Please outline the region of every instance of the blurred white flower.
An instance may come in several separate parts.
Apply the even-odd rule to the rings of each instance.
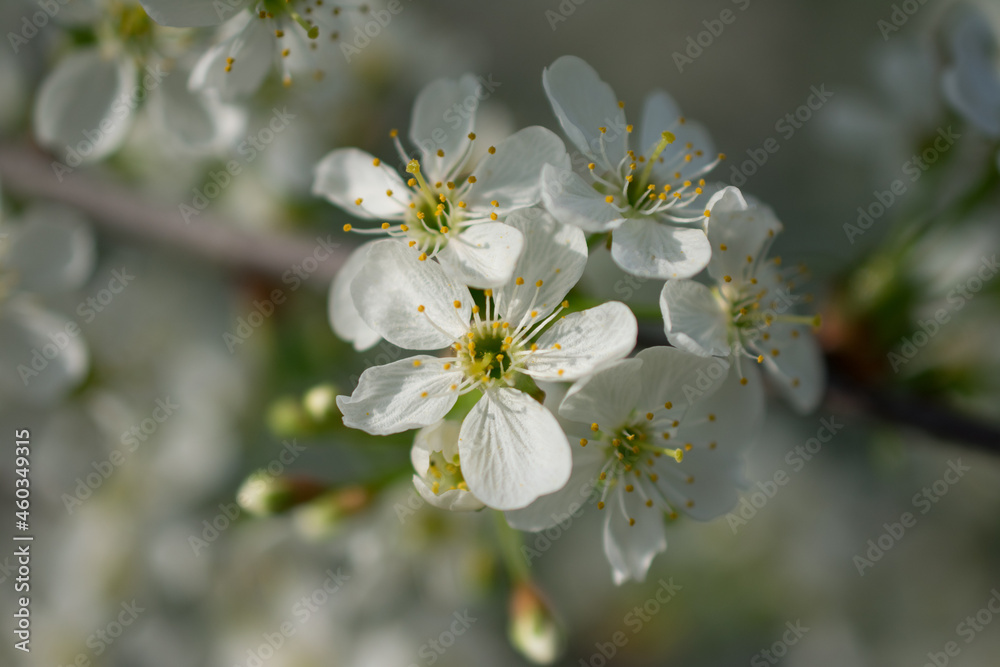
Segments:
[[[945,34],[952,61],[951,66],[943,73],[942,84],[946,99],[965,118],[983,132],[994,138],[1000,137],[1000,55],[995,35],[986,14],[971,5],[959,4],[953,11]]]
[[[576,224],[589,233],[613,232],[611,255],[624,271],[647,278],[691,277],[705,267],[711,252],[704,233],[698,226],[684,227],[676,224],[703,222],[707,185],[701,177],[715,167],[723,156],[716,154],[710,135],[697,123],[685,119],[673,99],[663,91],[654,92],[646,99],[639,130],[639,154],[628,148],[632,125],[626,124],[623,102],[587,63],[575,56],[562,56],[542,73],[545,90],[561,125],[570,140],[590,162],[577,172],[552,166],[543,169],[542,197],[547,209],[562,222]]]
[[[574,447],[572,479],[561,491],[541,498],[525,509],[506,513],[510,525],[521,530],[540,531],[565,521],[589,496],[598,496],[598,509],[606,510],[603,538],[605,552],[618,585],[630,579],[642,582],[655,555],[667,549],[663,517],[677,518],[677,509],[699,520],[710,520],[730,510],[738,500],[738,488],[743,478],[742,450],[754,441],[762,422],[763,400],[758,381],[743,386],[724,359],[700,357],[668,346],[645,349],[635,357],[605,367],[571,387],[558,411],[568,422],[567,431],[582,447]]]
[[[353,395],[337,397],[346,425],[377,435],[400,432],[434,423],[446,415],[461,395],[479,388],[484,395],[463,422],[458,445],[464,476],[470,491],[488,506],[503,509],[521,508],[540,495],[557,490],[567,481],[571,466],[569,446],[554,416],[519,387],[522,375],[541,381],[568,381],[583,377],[603,362],[624,357],[635,345],[637,330],[636,318],[627,307],[617,301],[559,318],[568,303],[562,300],[582,273],[587,255],[585,239],[580,229],[558,223],[542,213],[517,212],[507,222],[526,237],[525,249],[514,270],[515,277],[499,290],[486,290],[484,309],[475,304],[469,290],[432,261],[421,261],[401,243],[393,240],[374,243],[350,290],[363,320],[389,342],[407,349],[430,350],[448,347],[450,355],[414,357],[365,370]],[[544,334],[541,330],[556,321]]]
[[[93,269],[95,253],[94,241],[88,226],[75,211],[56,205],[35,205],[28,209],[20,220],[0,226],[0,350],[0,390],[8,397],[16,396],[34,402],[49,402],[59,398],[83,379],[89,364],[89,355],[77,325],[63,316],[40,307],[37,303],[37,296],[54,295],[73,290],[84,282]]]
[[[233,143],[245,126],[245,113],[213,98],[193,93],[186,88],[174,62],[163,54],[154,25],[139,5],[96,2],[79,3],[97,11],[90,18],[94,25],[82,24],[93,30],[98,38],[97,45],[72,51],[49,72],[39,89],[33,114],[35,136],[39,142],[59,155],[65,169],[100,160],[117,151],[127,139],[141,107],[148,101],[154,120],[170,141],[188,153],[205,154],[216,153]],[[67,16],[68,21],[87,17]]]
[[[430,504],[441,509],[460,511],[478,510],[485,506],[469,491],[462,475],[458,443],[461,424],[455,421],[443,420],[435,424],[422,428],[417,432],[411,452],[411,460],[416,473],[413,477],[414,485],[422,497]]]
[[[809,412],[817,406],[825,387],[825,372],[819,347],[808,326],[818,324],[818,318],[794,315],[789,312],[802,298],[792,294],[795,282],[779,270],[780,258],[767,259],[768,249],[782,226],[768,207],[748,204],[737,188],[728,187],[714,195],[710,203],[711,216],[708,223],[708,237],[713,250],[708,272],[717,285],[711,288],[691,280],[668,280],[663,288],[660,303],[667,335],[671,344],[698,355],[730,357],[740,376],[748,378],[755,374],[754,364],[746,365],[747,358],[764,365],[787,399],[800,411]]]
[[[423,257],[435,257],[466,285],[482,288],[499,286],[508,280],[522,246],[521,234],[498,220],[515,210],[532,206],[540,201],[539,176],[544,165],[562,165],[568,163],[563,143],[553,132],[538,126],[525,128],[490,147],[485,157],[473,165],[475,114],[480,98],[487,94],[475,78],[467,74],[459,80],[440,79],[426,86],[414,104],[409,138],[419,148],[421,160],[409,159],[395,131],[391,133],[409,178],[405,183],[394,170],[364,151],[353,148],[334,150],[317,165],[313,192],[361,219],[383,220],[379,228],[357,229],[347,224],[344,229],[399,237]]]
[[[339,37],[349,17],[364,14],[367,10],[365,6],[324,5],[323,0],[291,1],[262,0],[250,3],[239,0],[140,0],[150,17],[159,24],[174,27],[199,27],[223,24],[219,41],[201,57],[189,80],[190,89],[219,95],[225,101],[253,94],[260,87],[275,62],[279,60],[285,85],[291,84],[294,70],[310,69],[316,78],[321,78],[341,58]]]

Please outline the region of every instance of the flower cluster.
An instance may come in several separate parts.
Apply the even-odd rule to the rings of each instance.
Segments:
[[[461,100],[478,98],[474,77],[433,82],[416,98],[409,135],[420,156],[412,159],[392,130],[404,174],[357,148],[333,150],[316,168],[313,191],[365,223],[344,230],[386,237],[360,245],[334,282],[329,296],[332,328],[361,351],[383,340],[421,354],[365,370],[353,394],[336,398],[345,424],[377,436],[419,429],[413,448],[414,484],[427,502],[449,510],[502,509],[512,527],[537,532],[562,521],[581,498],[591,498],[605,515],[604,548],[617,582],[643,579],[654,556],[666,548],[665,523],[682,512],[700,521],[715,518],[735,505],[742,478],[742,453],[754,440],[764,417],[764,391],[758,363],[795,408],[809,412],[822,397],[823,365],[810,329],[818,320],[792,311],[804,298],[793,294],[802,269],[786,270],[767,251],[781,227],[770,208],[748,201],[738,189],[709,184],[703,179],[720,160],[705,129],[684,117],[668,94],[656,91],[646,102],[635,148],[623,104],[590,66],[576,57],[561,57],[543,72],[544,88],[565,134],[578,151],[571,158],[558,136],[543,127],[526,127],[484,151],[476,151],[475,114],[456,126],[441,123],[443,112]],[[637,343],[638,323],[629,306],[613,301],[578,310],[566,299],[587,267],[589,236],[606,242],[617,265],[633,275],[664,280],[661,302],[665,334],[672,346],[648,347],[629,359]],[[710,284],[693,280],[706,267]]]

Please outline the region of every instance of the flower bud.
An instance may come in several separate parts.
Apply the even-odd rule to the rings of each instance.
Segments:
[[[307,478],[287,476],[276,477],[263,470],[259,470],[248,477],[237,492],[237,503],[248,513],[258,516],[268,516],[286,511],[296,506],[309,501],[322,493],[325,487],[318,482]]]
[[[551,664],[559,658],[565,649],[565,632],[548,603],[531,583],[524,582],[517,585],[511,594],[509,602],[509,615],[508,636],[511,643],[522,655],[535,664],[544,665]]]

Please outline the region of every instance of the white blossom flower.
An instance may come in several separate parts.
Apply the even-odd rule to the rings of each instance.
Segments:
[[[668,280],[662,289],[660,301],[667,337],[673,345],[698,355],[730,357],[744,379],[755,374],[754,363],[745,364],[747,358],[763,365],[789,401],[801,412],[812,411],[821,399],[825,384],[825,372],[820,351],[809,327],[819,325],[819,317],[795,315],[789,311],[804,298],[792,293],[795,277],[805,270],[800,266],[790,273],[780,270],[781,257],[767,259],[769,247],[782,226],[768,207],[748,204],[737,188],[728,187],[713,196],[707,234],[713,250],[708,272],[716,284],[712,288],[691,280]]]
[[[91,273],[95,255],[94,240],[87,226],[74,211],[60,207],[37,205],[28,209],[19,221],[0,226],[0,350],[0,390],[4,395],[44,403],[57,399],[84,378],[89,364],[88,350],[81,337],[79,327],[64,316],[50,311],[37,304],[37,297],[62,293],[78,287]]]
[[[396,172],[368,153],[355,148],[337,149],[317,164],[313,192],[361,219],[382,221],[377,228],[359,229],[347,224],[344,229],[403,238],[420,256],[435,257],[466,285],[481,288],[498,286],[508,281],[522,246],[520,233],[499,221],[515,209],[530,207],[539,201],[539,175],[544,164],[567,164],[565,149],[559,137],[543,127],[527,127],[496,144],[478,164],[469,164],[475,138],[474,113],[482,93],[480,84],[469,74],[457,80],[440,79],[426,86],[415,101],[409,138],[419,148],[421,160],[408,158],[395,130],[391,134],[409,177],[405,183]]]
[[[573,448],[573,473],[566,487],[506,516],[513,528],[537,532],[562,522],[590,498],[604,514],[603,545],[617,585],[631,579],[642,582],[654,556],[667,548],[664,519],[676,519],[679,511],[699,520],[710,520],[730,510],[738,500],[738,489],[742,482],[742,450],[754,441],[761,424],[763,398],[758,386],[740,383],[725,359],[700,357],[672,347],[643,349],[637,356],[605,367],[571,387],[558,410],[569,436],[581,446]]]
[[[421,261],[405,245],[392,239],[374,243],[350,290],[363,321],[391,343],[410,350],[448,350],[440,356],[421,355],[365,370],[354,393],[336,400],[346,425],[377,435],[395,433],[431,424],[445,417],[461,395],[478,389],[482,395],[462,424],[458,445],[464,478],[470,491],[486,505],[500,509],[515,509],[561,487],[569,476],[571,464],[569,445],[554,416],[526,391],[532,391],[532,381],[571,381],[585,376],[602,363],[625,356],[636,343],[636,318],[624,304],[616,302],[559,317],[568,304],[563,299],[582,273],[588,253],[581,230],[558,223],[539,211],[522,211],[509,216],[510,225],[526,237],[525,248],[508,283],[495,290],[485,290],[483,307],[475,303],[469,290],[434,261]]]
[[[318,80],[340,59],[340,36],[349,17],[358,17],[367,11],[367,5],[324,4],[323,0],[259,0],[247,3],[215,0],[140,0],[152,20],[162,25],[176,27],[190,27],[222,25],[218,42],[201,57],[189,80],[191,89],[218,94],[225,101],[252,94],[260,87],[275,62],[279,61],[285,86],[292,83],[294,71],[309,69]]]
[[[411,461],[416,472],[413,478],[414,485],[421,496],[430,504],[441,509],[457,511],[469,511],[481,509],[485,506],[470,492],[462,474],[458,445],[461,423],[449,420],[444,420],[418,430],[411,452]]]
[[[39,143],[58,153],[67,167],[74,168],[83,163],[100,160],[117,151],[127,139],[143,104],[148,99],[154,121],[167,135],[172,144],[181,146],[189,153],[206,154],[217,153],[233,143],[245,126],[245,113],[214,98],[193,94],[183,83],[182,69],[170,58],[163,55],[163,45],[153,23],[139,5],[95,2],[75,3],[93,10],[95,25],[82,24],[97,34],[98,44],[74,51],[60,61],[40,85],[33,115],[35,135]]]
[[[579,173],[554,166],[543,169],[542,198],[547,209],[561,222],[576,224],[589,233],[612,232],[611,254],[624,271],[649,278],[691,277],[706,266],[711,250],[700,226],[682,226],[703,221],[709,187],[702,178],[725,156],[716,153],[708,133],[697,123],[685,119],[673,99],[663,91],[652,92],[644,104],[636,151],[628,147],[633,126],[625,123],[624,104],[590,66],[578,57],[562,56],[543,72],[543,83],[549,99],[565,133],[587,161]]]

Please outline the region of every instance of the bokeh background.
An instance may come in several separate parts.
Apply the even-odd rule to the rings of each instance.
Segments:
[[[663,87],[708,128],[728,158],[713,175],[726,182],[772,136],[781,147],[739,185],[774,208],[787,229],[776,246],[783,256],[809,264],[832,386],[819,411],[803,418],[771,400],[764,433],[747,457],[749,485],[735,519],[671,524],[668,551],[656,559],[646,583],[614,587],[602,550],[596,510],[548,536],[526,536],[536,580],[566,631],[563,665],[740,665],[918,667],[930,663],[990,667],[1000,655],[1000,617],[983,610],[1000,589],[1000,448],[997,438],[1000,288],[990,282],[896,374],[885,360],[923,320],[1000,248],[995,143],[949,108],[941,93],[949,2],[731,0],[511,0],[502,3],[402,0],[403,9],[352,63],[342,62],[323,79],[282,87],[274,75],[243,107],[249,133],[267,125],[277,107],[296,116],[192,223],[185,224],[177,209],[236,153],[226,148],[209,157],[184,150],[142,109],[122,150],[57,182],[32,132],[32,110],[42,77],[75,46],[73,31],[52,22],[17,53],[0,46],[0,175],[5,223],[33,214],[77,218],[94,232],[94,269],[74,290],[44,297],[45,307],[78,321],[90,358],[88,375],[63,396],[42,401],[12,390],[0,398],[0,493],[12,508],[14,429],[30,428],[32,453],[32,652],[21,654],[9,630],[0,644],[0,664],[140,667],[499,665],[527,664],[507,639],[509,585],[490,512],[458,516],[421,506],[409,482],[408,438],[371,438],[341,427],[329,392],[349,393],[362,369],[401,356],[388,344],[359,354],[330,331],[325,300],[329,281],[356,238],[343,233],[344,215],[309,193],[313,165],[331,148],[352,145],[390,157],[389,128],[407,128],[413,96],[432,79],[470,72],[501,84],[483,105],[482,133],[491,137],[528,124],[556,125],[541,87],[541,69],[563,54],[581,55],[635,111],[649,90]],[[318,481],[332,493],[276,516],[256,517],[237,504],[240,487],[255,470],[268,467]],[[961,137],[866,233],[852,240],[844,230],[898,177],[908,159],[949,126]],[[596,255],[581,289],[654,313],[660,284],[631,284]],[[0,522],[4,627],[14,612],[12,510]],[[238,345],[225,337],[277,288],[288,298]],[[320,238],[341,246],[296,288],[286,277]],[[674,57],[727,9],[736,19],[680,69]],[[775,125],[806,102],[816,87],[833,93],[790,137]],[[117,270],[135,277],[89,321],[80,306],[109,286]],[[129,452],[122,436],[154,415],[158,400],[177,405]],[[38,8],[30,1],[4,0],[0,16],[5,34]],[[123,463],[91,490],[85,482],[115,451],[126,451]],[[842,426],[807,459],[799,451],[830,422]],[[896,31],[880,30],[899,4],[919,7]],[[906,511],[917,521],[892,540],[882,536]],[[273,652],[261,648],[287,622],[295,631]],[[651,603],[663,581],[680,587],[667,604]],[[643,331],[656,344],[659,326],[652,317]],[[957,642],[957,656],[939,656],[948,642]],[[769,484],[783,470],[788,483]]]

